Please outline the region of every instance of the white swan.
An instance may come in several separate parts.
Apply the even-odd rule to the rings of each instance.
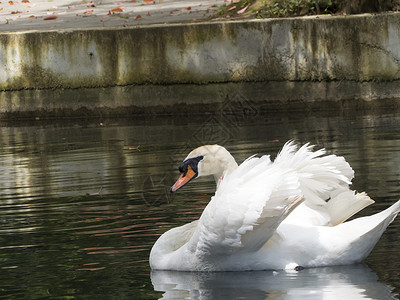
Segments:
[[[202,146],[192,151],[179,167],[181,175],[170,191],[174,192],[196,177],[214,175],[217,182],[217,190],[204,210],[199,220],[167,231],[155,243],[150,254],[150,265],[152,269],[165,270],[202,271],[292,269],[298,266],[311,267],[350,264],[360,262],[369,254],[386,228],[394,219],[400,211],[400,201],[383,211],[374,215],[344,222],[355,213],[374,202],[364,193],[357,193],[349,189],[354,172],[344,158],[333,155],[326,155],[324,150],[312,151],[313,147],[307,144],[298,149],[293,142],[287,142],[273,163],[269,156],[251,157],[238,166],[230,153],[223,147],[216,145]]]

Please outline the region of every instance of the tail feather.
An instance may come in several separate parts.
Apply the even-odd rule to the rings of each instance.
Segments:
[[[391,224],[400,211],[400,200],[385,210],[376,214],[369,216],[355,219],[351,221],[340,224],[337,226],[331,228],[334,230],[338,230],[345,233],[349,238],[347,246],[347,256],[352,258],[355,261],[360,261],[367,257],[374,247],[387,227]],[[339,236],[343,238],[343,234]],[[342,242],[346,242],[346,240],[342,240]]]
[[[365,192],[359,193],[347,189],[331,198],[327,203],[326,208],[330,217],[332,226],[335,226],[345,221],[352,216],[366,207],[376,202],[370,198]]]
[[[370,217],[374,217],[381,218],[389,220],[388,225],[392,222],[399,213],[400,211],[400,200],[398,200],[398,201],[388,208],[383,211],[372,216]]]
[[[345,231],[349,237],[354,237],[356,240],[363,236],[365,236],[378,229],[383,233],[386,228],[396,217],[400,211],[400,200],[388,208],[380,212],[370,216],[362,217],[340,224],[335,227],[339,230],[345,229]]]

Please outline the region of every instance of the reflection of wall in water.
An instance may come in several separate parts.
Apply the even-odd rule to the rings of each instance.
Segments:
[[[193,121],[189,118],[166,119],[137,125],[131,121],[128,125],[120,126],[117,122],[113,125],[102,126],[98,123],[66,126],[61,125],[21,127],[0,127],[2,142],[0,146],[0,195],[2,199],[31,198],[38,195],[45,196],[80,196],[99,192],[120,194],[141,193],[147,177],[156,180],[155,185],[166,186],[173,183],[178,174],[177,168],[190,150],[204,143],[221,143],[230,150],[239,162],[254,154],[271,154],[273,158],[286,140],[293,139],[299,143],[310,142],[320,147],[325,147],[329,152],[345,156],[356,172],[355,188],[359,190],[368,190],[372,197],[379,189],[381,198],[386,194],[395,193],[399,175],[400,145],[397,130],[400,119],[390,116],[349,116],[351,117],[309,115],[300,113],[263,116],[259,114],[245,117],[229,116],[209,116]],[[205,137],[211,126],[215,135]],[[370,186],[371,179],[378,183],[374,186]],[[219,127],[210,121],[218,120]],[[392,174],[393,179],[385,177],[388,173]]]

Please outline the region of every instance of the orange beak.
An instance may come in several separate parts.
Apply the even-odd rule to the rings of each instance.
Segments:
[[[182,174],[181,175],[173,186],[171,187],[170,192],[172,193],[176,191],[182,187],[186,184],[192,179],[196,176],[196,174],[190,166],[188,166],[187,172]]]

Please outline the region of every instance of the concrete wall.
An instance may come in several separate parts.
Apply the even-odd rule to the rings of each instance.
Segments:
[[[344,86],[351,86],[350,93],[355,99],[370,100],[376,98],[399,98],[400,60],[400,13],[333,17],[331,16],[210,23],[184,24],[111,29],[91,29],[40,32],[0,33],[0,112],[19,111],[24,107],[28,110],[35,106],[39,109],[50,110],[69,108],[75,110],[85,107],[139,107],[152,105],[150,98],[145,104],[138,96],[146,86],[137,86],[152,84],[150,94],[163,93],[164,87],[159,85],[185,84],[262,82],[264,87],[256,101],[269,101],[260,95],[266,93],[274,95],[274,100],[279,102],[314,101],[304,84],[308,82],[320,101],[330,100],[337,90],[343,92]],[[30,89],[54,89],[99,88],[131,85],[134,87],[119,89],[126,99],[120,103],[114,99],[98,99],[105,89],[97,90],[95,104],[85,104],[85,100],[68,102],[44,99],[42,95],[51,95],[51,91],[44,92],[36,91],[15,93],[10,91]],[[182,88],[182,98],[169,102],[168,98],[153,104],[166,106],[186,102],[184,91],[188,88]],[[386,90],[376,89],[377,83],[384,83]],[[296,92],[300,83],[303,96]],[[132,97],[125,95],[128,89]],[[363,90],[367,85],[369,90]]]

